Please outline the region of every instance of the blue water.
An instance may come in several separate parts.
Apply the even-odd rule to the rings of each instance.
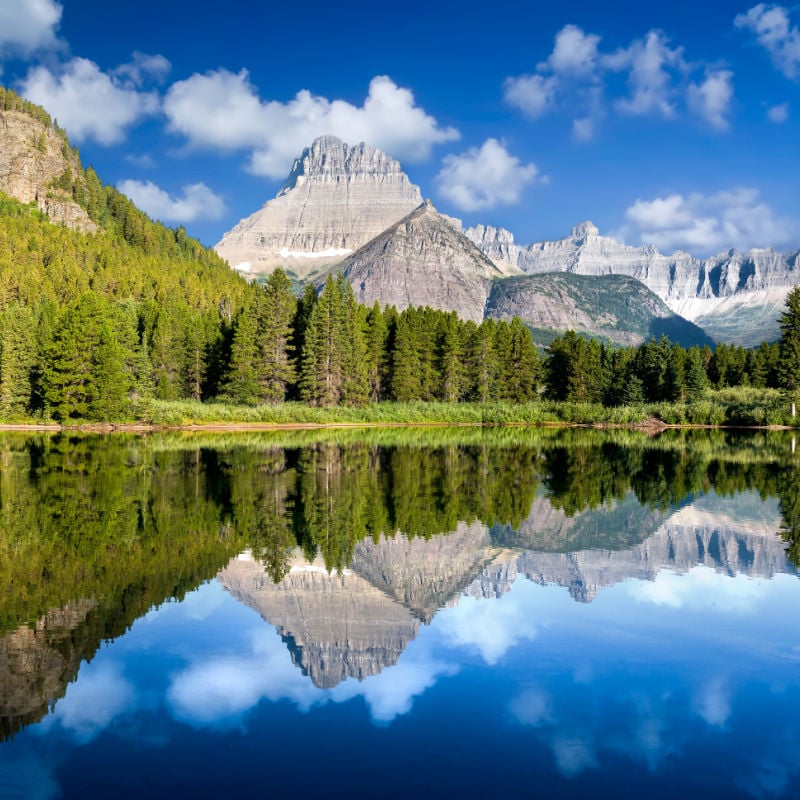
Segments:
[[[576,602],[564,586],[538,584],[520,575],[504,595],[483,600],[464,595],[437,612],[378,674],[320,689],[293,659],[291,649],[271,624],[212,579],[179,602],[167,602],[136,621],[126,634],[102,647],[43,720],[29,726],[0,747],[0,796],[38,798],[297,796],[324,797],[599,797],[628,798],[797,797],[800,766],[800,582],[794,573],[749,578],[698,565],[681,574],[662,568],[653,581],[629,579],[601,588],[591,602]]]

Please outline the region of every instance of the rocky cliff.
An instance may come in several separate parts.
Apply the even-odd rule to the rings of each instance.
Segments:
[[[416,637],[420,624],[408,610],[350,570],[340,574],[328,574],[321,562],[307,563],[300,553],[293,560],[290,572],[280,583],[274,584],[260,564],[246,558],[235,559],[219,573],[218,580],[236,599],[253,609],[274,626],[287,643],[295,663],[321,688],[331,688],[350,677],[362,680],[395,663],[409,642]]]
[[[488,258],[447,218],[439,214],[430,202],[426,201],[410,214],[380,234],[343,261],[339,266],[352,286],[359,302],[370,305],[377,301],[383,305],[395,305],[399,311],[410,306],[426,306],[447,311],[456,311],[460,317],[478,322],[484,318],[484,309],[494,279],[503,277],[502,271]]]
[[[54,187],[54,182],[67,172],[71,175],[79,174],[80,165],[62,137],[52,128],[38,120],[20,111],[0,110],[0,191],[24,203],[34,203],[54,221],[82,231],[95,232],[96,227],[87,214],[68,194]]]
[[[526,247],[515,244],[511,233],[501,228],[478,226],[466,229],[463,233],[497,264],[510,264],[529,274],[566,272],[589,276],[624,275],[640,281],[665,302],[673,312],[696,323],[718,341],[733,341],[747,345],[778,338],[777,316],[791,287],[800,283],[800,252],[781,254],[769,249],[754,249],[741,253],[730,251],[705,259],[696,259],[684,251],[664,256],[654,246],[630,247],[600,233],[590,221],[574,227],[570,236],[560,240],[539,242]]]
[[[780,524],[780,514],[775,500],[761,501],[756,492],[744,492],[733,498],[721,499],[712,493],[666,517],[654,532],[632,547],[614,549],[603,545],[602,539],[586,542],[583,548],[563,552],[525,551],[512,561],[490,567],[466,592],[471,595],[485,597],[503,594],[520,574],[540,584],[556,584],[566,587],[575,601],[586,602],[592,601],[603,588],[617,584],[629,578],[652,581],[663,568],[683,574],[699,564],[728,575],[743,574],[748,576],[769,578],[778,573],[795,573],[787,560],[784,543],[777,534]],[[536,514],[532,513],[527,522],[530,535],[535,527],[552,528],[559,518],[544,514],[546,525],[536,525]],[[571,538],[570,527],[580,525],[580,517],[595,516],[594,512],[585,512],[571,525],[559,524],[560,535]],[[651,524],[657,521],[660,512],[652,512]]]
[[[407,215],[422,202],[419,188],[411,183],[397,161],[367,144],[349,145],[332,136],[324,136],[315,140],[296,161],[286,183],[277,196],[225,234],[215,249],[233,267],[249,275],[265,274],[280,266],[296,278],[307,279],[318,275]]]
[[[85,599],[51,610],[31,627],[23,626],[0,638],[0,741],[25,726],[41,719],[48,711],[54,702],[63,696],[69,683],[76,678],[80,663],[87,655],[76,642],[75,630],[84,622],[88,614],[96,605],[95,601]]]
[[[462,592],[499,552],[493,544],[487,527],[478,520],[470,524],[460,523],[454,532],[425,539],[418,537],[411,539],[401,535],[390,537],[383,536],[376,542],[370,539],[363,540],[356,548],[352,565],[353,570],[379,589],[411,611],[414,616],[426,623],[431,621],[439,609],[456,600]]]

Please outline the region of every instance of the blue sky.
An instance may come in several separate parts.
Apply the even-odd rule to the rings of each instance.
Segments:
[[[563,237],[579,220],[592,219],[602,230],[634,244],[653,243],[669,253],[679,247],[700,255],[749,246],[800,247],[800,6],[676,0],[658,5],[628,2],[541,4],[508,1],[392,5],[374,2],[277,4],[167,0],[109,4],[88,0],[3,0],[0,4],[0,80],[49,109],[104,180],[120,187],[156,218],[180,225],[212,246],[227,229],[275,195],[299,151],[318,135],[331,132],[352,143],[365,140],[399,159],[410,177],[441,210],[471,223],[503,225],[522,243]]]

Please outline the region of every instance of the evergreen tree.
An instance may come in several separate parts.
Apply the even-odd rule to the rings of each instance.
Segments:
[[[439,396],[446,402],[457,402],[461,399],[466,383],[463,346],[458,318],[454,311],[443,316],[439,338],[438,356],[440,379],[440,387]]]
[[[423,363],[422,350],[424,346],[422,333],[423,321],[421,309],[411,307],[406,309],[398,315],[395,334],[395,344],[392,356],[392,397],[399,402],[406,402],[423,399],[426,389],[423,384],[426,377],[423,373]],[[430,370],[426,370],[428,379]]]
[[[705,369],[703,367],[701,350],[696,346],[689,349],[686,355],[685,382],[687,395],[690,400],[698,400],[703,398],[707,393],[709,382]]]
[[[32,376],[37,361],[36,330],[36,319],[31,309],[12,303],[0,317],[0,418],[6,419],[26,413],[31,410],[33,389]]]
[[[45,398],[52,413],[56,418],[65,420],[70,418],[104,420],[118,419],[130,413],[130,400],[131,380],[124,367],[129,355],[120,344],[114,330],[113,319],[107,304],[96,295],[88,294],[66,309],[45,357]]]
[[[497,359],[494,345],[495,335],[495,322],[490,319],[484,319],[480,325],[476,326],[469,339],[467,360],[470,391],[470,398],[483,403],[491,399],[496,391]]]
[[[387,399],[390,369],[388,346],[389,330],[384,315],[377,300],[367,315],[365,340],[366,350],[366,364],[369,399],[372,403]]]
[[[277,403],[286,399],[289,388],[295,380],[295,367],[290,348],[293,320],[296,314],[298,304],[291,290],[291,284],[285,272],[281,269],[276,269],[269,277],[263,289],[259,291],[256,307],[257,321],[256,340],[258,352],[258,380],[260,387],[259,395],[262,402]]]
[[[224,394],[237,404],[249,404],[257,402],[260,391],[258,369],[258,349],[256,340],[257,324],[255,311],[248,307],[241,311],[235,321],[229,368],[223,388]]]
[[[345,340],[346,332],[346,313],[341,281],[329,275],[322,292],[312,309],[305,335],[300,380],[300,398],[314,405],[335,405],[342,400],[345,385],[344,362],[348,344]]]
[[[786,309],[781,315],[780,322],[781,336],[779,350],[778,374],[781,386],[792,393],[796,393],[800,388],[800,287],[794,287],[789,293],[786,300]]]

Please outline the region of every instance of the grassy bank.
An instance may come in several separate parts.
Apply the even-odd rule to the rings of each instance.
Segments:
[[[606,425],[635,427],[656,425],[744,427],[800,427],[800,419],[791,417],[791,405],[785,394],[775,390],[739,388],[716,391],[699,401],[672,403],[646,403],[617,407],[608,407],[598,404],[540,401],[516,404],[505,402],[474,403],[412,402],[407,403],[385,402],[362,407],[316,407],[298,403],[283,403],[276,405],[237,405],[219,402],[169,401],[150,401],[142,405],[136,418],[108,421],[108,425],[121,424],[163,427],[281,425],[291,426],[346,425]],[[56,420],[44,417],[17,417],[0,420],[0,425],[58,426]],[[76,419],[67,425],[81,425]],[[104,423],[88,422],[101,428]]]
[[[666,425],[698,425],[744,427],[787,426],[798,425],[798,420],[791,417],[790,402],[777,390],[738,389],[716,391],[705,399],[693,402],[644,404],[609,408],[598,404],[564,403],[541,401],[520,404],[502,403],[379,403],[360,408],[345,407],[321,408],[295,403],[285,403],[277,405],[239,406],[221,403],[175,402],[153,401],[144,411],[144,420],[155,425],[174,426],[225,424],[325,425],[330,424],[451,424],[490,425],[526,424],[531,425],[564,424],[639,426],[658,421]]]

